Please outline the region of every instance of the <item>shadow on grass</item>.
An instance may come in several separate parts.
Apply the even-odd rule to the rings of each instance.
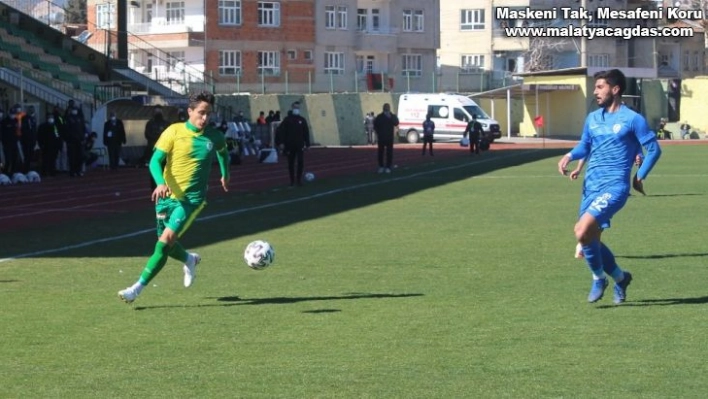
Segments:
[[[10,283],[19,282],[19,280],[13,279],[8,279],[6,280],[0,280],[0,283]]]
[[[339,309],[320,309],[316,310],[302,311],[301,313],[317,314],[324,313],[334,313],[341,312],[341,310]]]
[[[702,196],[705,194],[697,193],[684,193],[664,194],[652,194],[648,193],[645,197],[651,198],[672,197],[694,196]],[[632,195],[637,195],[633,193]]]
[[[680,253],[678,254],[665,254],[643,255],[616,255],[615,258],[634,259],[660,259],[675,258],[679,258],[688,257],[686,258],[695,257],[704,257],[708,256],[708,253]]]
[[[601,309],[604,308],[633,307],[661,306],[680,305],[695,305],[708,304],[708,296],[702,296],[704,297],[684,298],[673,298],[655,299],[651,299],[632,301],[619,305],[603,305],[596,307]]]
[[[190,305],[167,305],[145,306],[136,306],[134,310],[146,310],[170,308],[191,308],[214,307],[225,307],[247,305],[289,304],[313,301],[367,299],[402,298],[424,296],[420,293],[406,294],[382,294],[360,293],[352,293],[338,296],[289,297],[253,298],[241,298],[237,296],[230,296],[214,298],[212,297],[205,299],[216,299],[216,301],[222,303],[213,303]],[[319,313],[341,311],[334,309],[325,309],[318,311],[308,311],[311,313]]]

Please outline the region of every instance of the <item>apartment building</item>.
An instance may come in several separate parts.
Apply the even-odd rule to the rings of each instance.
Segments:
[[[439,0],[317,0],[316,54],[320,57],[316,65],[317,79],[336,80],[331,86],[349,90],[435,91],[437,78],[435,74],[436,52],[439,46],[440,31]]]
[[[625,67],[652,68],[655,63],[653,39],[636,38],[632,39],[597,38],[590,40],[583,38],[560,38],[530,39],[526,37],[508,37],[504,28],[530,26],[561,27],[571,24],[578,25],[579,21],[566,20],[560,15],[556,19],[534,20],[513,18],[497,19],[496,8],[506,8],[510,10],[521,10],[529,7],[534,10],[549,10],[555,7],[578,7],[583,3],[592,13],[600,6],[616,9],[646,7],[647,3],[640,0],[624,0],[602,1],[581,0],[569,2],[565,0],[478,0],[474,2],[463,2],[452,0],[441,0],[441,46],[438,52],[438,67],[440,71],[440,90],[469,91],[482,91],[513,83],[514,73],[585,66],[592,67]],[[649,25],[655,22],[646,20],[624,21],[596,20],[586,24],[595,27]]]
[[[659,77],[680,79],[685,78],[690,78],[701,75],[705,75],[708,70],[706,63],[706,50],[708,46],[708,39],[705,34],[704,21],[696,20],[680,20],[676,21],[665,21],[670,27],[691,27],[695,34],[693,38],[661,38],[657,40],[658,73]],[[695,10],[700,3],[695,0],[662,0],[660,4],[664,7],[677,7],[688,10]],[[708,2],[703,1],[703,5],[708,7]],[[706,8],[704,15],[708,12]]]
[[[311,92],[385,90],[432,90],[436,84],[435,66],[440,34],[439,0],[283,0],[277,1],[233,0],[131,0],[128,7],[128,63],[130,67],[178,91],[182,91],[201,79],[217,93],[249,92],[285,92],[300,93]],[[116,55],[116,0],[88,0],[87,9],[89,28],[93,33],[86,43],[100,51]]]

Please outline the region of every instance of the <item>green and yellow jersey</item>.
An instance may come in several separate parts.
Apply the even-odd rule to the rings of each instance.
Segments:
[[[150,166],[151,172],[157,184],[166,184],[170,189],[172,198],[182,201],[187,201],[193,204],[198,204],[205,201],[208,181],[215,156],[218,156],[222,176],[228,178],[229,174],[228,152],[223,132],[207,126],[203,131],[199,131],[190,122],[172,124],[163,132],[155,146],[155,150]],[[164,172],[154,167],[153,163],[157,162],[157,167],[165,160]]]

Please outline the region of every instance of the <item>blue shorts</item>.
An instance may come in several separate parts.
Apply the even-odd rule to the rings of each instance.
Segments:
[[[619,194],[615,192],[608,191],[604,192],[596,192],[585,194],[582,199],[579,211],[579,217],[586,213],[591,214],[596,220],[601,229],[605,229],[610,227],[610,220],[625,204],[628,198],[629,194]]]

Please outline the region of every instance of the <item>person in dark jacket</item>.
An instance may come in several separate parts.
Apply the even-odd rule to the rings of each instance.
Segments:
[[[75,107],[70,110],[66,118],[64,128],[62,131],[64,141],[66,142],[70,177],[78,177],[83,176],[82,168],[83,158],[83,150],[82,146],[86,136],[86,127],[79,113],[79,109]]]
[[[374,120],[374,130],[375,130],[378,142],[378,162],[379,166],[378,173],[391,173],[393,153],[394,131],[399,124],[399,120],[397,116],[390,111],[390,104],[386,103],[383,106],[383,112],[378,115]],[[384,160],[384,153],[385,155],[385,163]]]
[[[56,175],[56,165],[57,157],[62,145],[60,127],[53,113],[48,114],[45,122],[39,125],[37,133],[38,142],[41,152],[42,161],[41,162],[41,175],[45,177]]]
[[[22,133],[20,139],[23,157],[22,173],[27,174],[31,169],[31,165],[35,152],[35,148],[37,144],[37,131],[38,125],[35,107],[30,105],[26,113],[19,119],[21,126],[21,131]]]
[[[481,137],[483,133],[483,128],[480,122],[477,121],[476,115],[473,115],[471,120],[468,124],[462,136],[467,138],[469,133],[469,142],[470,154],[479,154],[480,148],[480,143]]]
[[[10,176],[19,171],[19,149],[18,144],[21,133],[19,127],[16,115],[16,108],[12,107],[8,113],[0,121],[0,131],[4,155],[5,158],[4,173]]]
[[[143,156],[143,160],[146,166],[152,157],[154,147],[164,130],[170,125],[163,115],[163,110],[161,106],[156,106],[153,111],[153,117],[146,123],[144,135],[147,141],[147,145]],[[152,176],[148,174],[150,184],[152,192],[156,188],[156,184]]]
[[[123,122],[116,116],[115,112],[111,112],[109,120],[104,123],[103,138],[103,142],[107,149],[109,157],[109,165],[111,170],[116,170],[119,165],[120,154],[122,145],[126,144],[126,134]]]
[[[304,150],[310,147],[310,135],[307,120],[300,115],[300,102],[294,102],[291,107],[292,113],[285,117],[279,126],[276,135],[276,145],[287,155],[288,161],[288,167],[291,187],[296,184],[299,186],[302,185],[302,179],[304,168]],[[295,167],[297,162],[297,170]]]

